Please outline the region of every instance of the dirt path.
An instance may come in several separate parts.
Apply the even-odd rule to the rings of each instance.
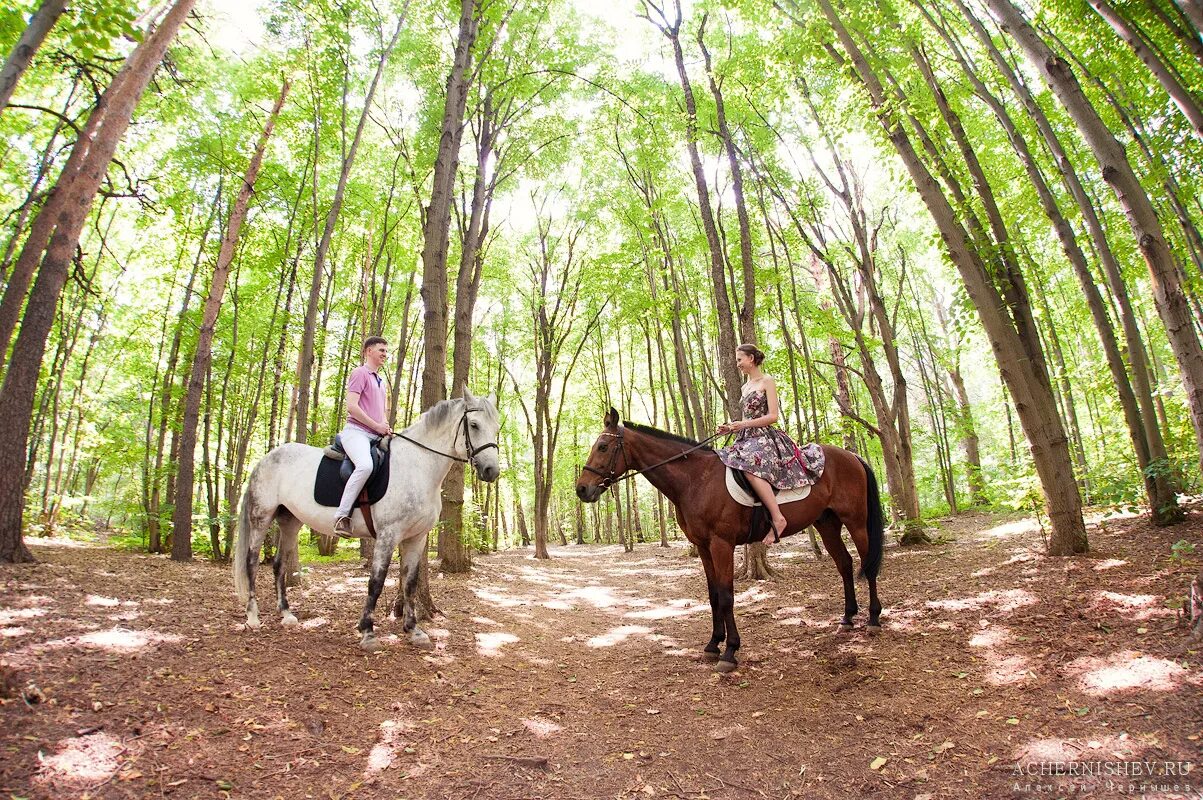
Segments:
[[[422,655],[395,638],[396,622],[377,620],[389,648],[371,656],[358,650],[353,629],[365,592],[366,574],[354,565],[318,566],[290,598],[303,626],[285,631],[260,580],[264,629],[243,631],[227,568],[119,553],[100,547],[33,542],[41,564],[0,570],[0,797],[567,798],[637,797],[754,798],[1140,796],[1200,797],[1203,771],[1183,777],[1159,774],[1202,762],[1203,684],[1199,654],[1175,651],[1184,630],[1174,608],[1203,554],[1201,514],[1166,532],[1129,518],[1091,527],[1092,555],[1075,559],[1043,559],[1033,522],[971,514],[944,523],[942,543],[916,550],[888,549],[881,585],[886,631],[878,637],[833,632],[842,605],[837,572],[795,536],[775,551],[782,581],[738,585],[737,613],[744,645],[739,671],[720,677],[698,659],[710,627],[700,566],[679,547],[560,547],[545,564],[520,551],[480,558],[470,577],[436,577],[432,589],[447,617],[430,628],[438,649]],[[1040,775],[1040,764],[1055,764],[1100,772],[1093,778]],[[1158,768],[1157,778],[1130,777],[1137,761]],[[1199,549],[1172,559],[1172,545],[1181,539]]]

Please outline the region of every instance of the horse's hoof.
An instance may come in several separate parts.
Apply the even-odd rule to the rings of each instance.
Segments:
[[[424,633],[417,635],[411,635],[410,640],[411,645],[418,649],[426,651],[430,651],[434,649],[434,644],[430,637]]]
[[[704,650],[701,657],[704,662],[711,663],[715,662],[719,660],[720,654],[718,651],[710,651]]]
[[[715,665],[714,669],[718,672],[723,673],[729,673],[736,670],[738,666],[737,662],[731,661],[719,660]]]
[[[875,624],[871,623],[866,626],[866,632],[870,635],[879,635],[882,631],[882,626],[879,624]]]
[[[257,629],[261,627],[261,621],[257,618],[248,618],[245,624],[247,629]]]
[[[293,614],[289,613],[282,617],[281,624],[286,627],[290,627],[295,626],[299,624],[298,620]]]
[[[853,631],[853,625],[850,623],[842,622],[838,624],[837,633],[847,633]]]
[[[376,652],[384,648],[383,646],[375,636],[362,638],[360,644],[360,648],[368,652]]]

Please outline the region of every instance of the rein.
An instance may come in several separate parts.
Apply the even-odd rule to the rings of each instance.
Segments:
[[[497,443],[492,442],[473,448],[470,436],[467,418],[468,413],[480,410],[466,408],[457,427],[456,438],[458,438],[460,428],[462,428],[466,444],[465,449],[468,454],[467,459],[433,448],[402,433],[394,433],[393,435],[432,453],[452,460],[461,463],[469,464],[475,466],[475,457],[489,448],[499,449]]]
[[[601,434],[617,438],[617,448],[612,452],[605,472],[586,464],[581,469],[601,476],[600,486],[605,490],[623,481],[648,472],[671,462],[687,457],[687,455],[704,447],[724,434],[714,434],[696,444],[692,447],[657,463],[638,470],[628,470],[621,475],[617,475],[614,468],[620,452],[626,462],[624,445],[625,427],[619,424],[619,434],[605,432]]]

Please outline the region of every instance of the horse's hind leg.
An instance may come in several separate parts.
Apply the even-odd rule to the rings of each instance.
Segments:
[[[298,621],[294,614],[290,610],[286,594],[287,575],[285,574],[286,560],[286,553],[296,549],[299,533],[302,523],[290,513],[282,510],[277,518],[280,531],[279,546],[273,561],[273,568],[277,598],[278,609],[282,617],[281,623],[286,626],[296,625]]]
[[[870,633],[880,632],[880,616],[882,609],[882,605],[878,596],[876,582],[877,578],[876,570],[868,569],[862,569],[863,576],[867,579],[870,597],[867,628]],[[870,548],[870,539],[867,527],[862,525],[849,528],[850,536],[857,550],[863,566],[867,561]]]
[[[373,651],[378,650],[380,646],[374,633],[374,625],[372,617],[387,576],[388,569],[391,563],[392,550],[395,545],[395,537],[382,533],[377,539],[374,549],[368,587],[368,596],[357,629],[361,635],[360,645],[364,650]]]
[[[402,581],[404,602],[403,613],[403,631],[409,634],[410,643],[421,649],[433,649],[433,642],[418,624],[415,607],[415,596],[417,592],[421,559],[425,557],[426,537],[420,534],[410,537],[401,543],[402,559],[400,580]]]
[[[718,661],[720,654],[719,646],[726,639],[725,622],[719,610],[719,595],[716,584],[713,558],[707,548],[699,547],[698,552],[704,569],[707,585],[708,597],[712,613],[712,636],[703,649],[703,659],[707,661]]]
[[[833,559],[843,581],[845,605],[844,614],[839,626],[841,631],[851,630],[853,624],[852,619],[858,611],[853,574],[853,560],[840,535],[842,523],[837,515],[827,509],[813,525],[819,532],[825,547]]]

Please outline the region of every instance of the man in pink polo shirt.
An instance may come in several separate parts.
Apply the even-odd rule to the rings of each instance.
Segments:
[[[334,534],[350,535],[352,531],[350,515],[356,500],[371,475],[372,469],[370,446],[373,439],[393,432],[386,420],[386,389],[380,369],[387,358],[387,342],[383,337],[374,336],[366,339],[362,348],[362,364],[351,372],[346,384],[347,398],[347,421],[340,434],[342,446],[355,467],[344,489],[334,525]]]

